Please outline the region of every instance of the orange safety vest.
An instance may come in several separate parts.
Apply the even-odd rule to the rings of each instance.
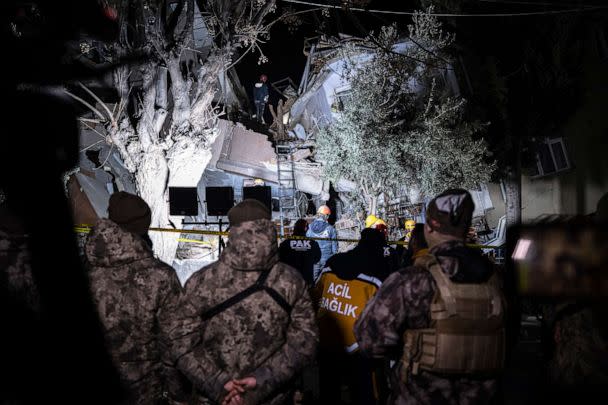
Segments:
[[[344,350],[349,353],[355,352],[358,348],[353,330],[354,324],[371,298],[375,295],[381,284],[380,280],[374,277],[363,274],[359,274],[354,280],[344,280],[338,277],[330,268],[326,268],[322,273],[316,286],[317,296],[320,296],[319,302],[318,317],[321,347],[332,350]]]

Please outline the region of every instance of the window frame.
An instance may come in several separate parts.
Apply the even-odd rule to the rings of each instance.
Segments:
[[[555,167],[555,171],[549,172],[545,172],[542,166],[542,162],[540,156],[540,151],[536,151],[535,158],[536,170],[537,174],[531,176],[531,178],[539,178],[561,173],[572,169],[572,164],[567,152],[566,143],[563,137],[556,137],[554,138],[545,138],[543,144],[546,145],[549,152],[548,157],[550,157],[554,167]],[[558,160],[553,150],[553,145],[561,145],[565,166],[561,168],[558,167]]]

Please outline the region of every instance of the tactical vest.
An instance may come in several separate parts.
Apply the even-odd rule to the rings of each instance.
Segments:
[[[422,370],[439,374],[451,374],[477,376],[491,376],[502,370],[504,362],[505,340],[503,301],[494,277],[486,283],[478,284],[453,283],[441,269],[435,257],[430,255],[424,258],[423,262],[435,281],[437,289],[430,308],[431,328],[407,330],[404,334],[403,379],[407,379],[408,374],[416,375]]]

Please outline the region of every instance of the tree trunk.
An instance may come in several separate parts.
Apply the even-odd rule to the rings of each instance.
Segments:
[[[166,187],[169,171],[164,153],[159,147],[154,145],[145,153],[144,153],[135,173],[136,185],[140,196],[147,202],[151,209],[152,215],[151,227],[159,227],[164,228],[169,226],[168,198]],[[172,263],[177,247],[177,242],[178,234],[155,232],[150,232],[150,237],[153,243],[154,251],[159,258],[168,264]]]
[[[378,206],[378,202],[379,196],[377,195],[369,195],[368,198],[369,204],[368,208],[369,210],[368,215],[375,215],[377,214]]]
[[[509,142],[512,154],[512,164],[507,170],[507,174],[505,179],[506,219],[507,227],[521,224],[521,212],[522,208],[521,197],[521,178],[522,174],[521,165],[521,153],[519,141],[519,138],[509,134]]]

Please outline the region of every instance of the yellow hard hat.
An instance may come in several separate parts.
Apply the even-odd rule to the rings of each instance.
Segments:
[[[326,205],[323,205],[319,207],[317,213],[319,214],[326,215],[330,215],[331,213],[331,212],[330,208]]]
[[[365,227],[368,228],[372,227],[374,224],[378,219],[375,215],[372,214],[367,217],[365,221]]]
[[[410,219],[407,219],[404,224],[405,226],[405,230],[409,232],[411,232],[415,227],[416,223],[414,220]]]

